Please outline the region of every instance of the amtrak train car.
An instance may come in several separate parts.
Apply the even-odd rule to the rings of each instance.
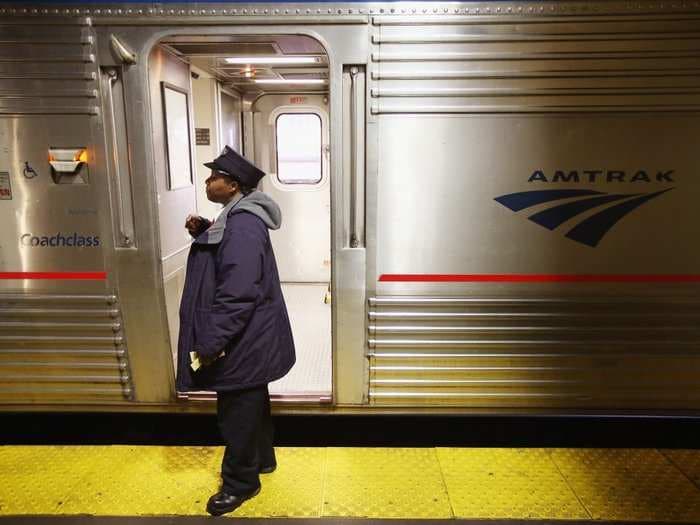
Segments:
[[[696,414],[700,405],[700,228],[700,2],[688,0],[460,2],[195,2],[0,2],[0,411],[212,411],[212,392],[182,393],[175,387],[178,311],[191,239],[183,225],[188,213],[214,218],[220,209],[205,198],[203,165],[229,144],[267,173],[260,187],[281,205],[284,226],[271,235],[297,349],[297,363],[289,375],[269,387],[277,410],[298,413],[587,413]]]

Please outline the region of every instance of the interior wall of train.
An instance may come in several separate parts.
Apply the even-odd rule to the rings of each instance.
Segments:
[[[696,172],[700,121],[700,11],[689,4],[612,2],[513,2],[298,4],[100,4],[0,8],[0,282],[0,410],[213,410],[212,393],[182,394],[174,389],[178,310],[190,241],[183,222],[191,212],[213,219],[221,208],[205,199],[203,166],[228,144],[267,172],[260,187],[281,205],[284,226],[271,234],[298,353],[298,363],[288,377],[271,385],[276,410],[309,413],[696,413],[700,405],[700,319],[697,197],[700,185]]]

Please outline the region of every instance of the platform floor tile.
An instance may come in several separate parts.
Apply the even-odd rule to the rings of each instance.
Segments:
[[[700,522],[700,493],[690,480],[658,451],[651,449],[553,449],[551,455],[558,467],[593,519],[602,520]]]
[[[92,468],[90,458],[101,451],[105,447],[95,446],[74,447],[70,446],[6,446],[0,448],[0,468],[1,478],[0,499],[0,514],[58,514],[63,512],[63,507],[69,494],[75,489],[83,478]]]
[[[435,449],[401,448],[328,448],[325,484],[323,490],[323,516],[330,517],[335,516],[381,518],[453,518]]]
[[[440,448],[438,454],[455,517],[492,519],[517,517],[525,519],[590,519],[588,514],[559,472],[545,449],[463,448]]]
[[[246,502],[235,514],[239,517],[320,517],[322,505],[322,486],[325,472],[327,449],[323,448],[285,448],[276,448],[278,466],[275,472],[267,475],[261,475],[262,490],[258,496]]]
[[[169,514],[188,515],[201,514],[208,495],[216,491],[219,482],[218,475],[221,456],[223,449],[218,447],[162,447],[108,446],[87,459],[92,465],[91,470],[84,475],[63,506],[62,513],[71,514],[84,513],[102,515],[134,516],[156,514]]]
[[[662,449],[661,453],[668,459],[698,487],[700,488],[700,450],[668,450]]]

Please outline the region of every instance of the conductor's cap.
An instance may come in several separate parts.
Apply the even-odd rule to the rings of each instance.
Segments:
[[[225,146],[221,154],[211,162],[203,163],[208,168],[224,172],[245,186],[255,188],[265,173],[236,152],[228,146]]]

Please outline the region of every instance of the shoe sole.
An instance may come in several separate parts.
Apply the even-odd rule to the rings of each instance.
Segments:
[[[239,499],[239,503],[229,508],[221,509],[212,509],[208,504],[206,510],[210,515],[215,516],[220,516],[232,512],[242,505],[246,501],[258,495],[261,489],[262,488],[257,488],[254,492],[247,496]]]
[[[259,471],[260,474],[269,474],[275,471],[276,469],[276,465],[274,466],[262,468]]]

